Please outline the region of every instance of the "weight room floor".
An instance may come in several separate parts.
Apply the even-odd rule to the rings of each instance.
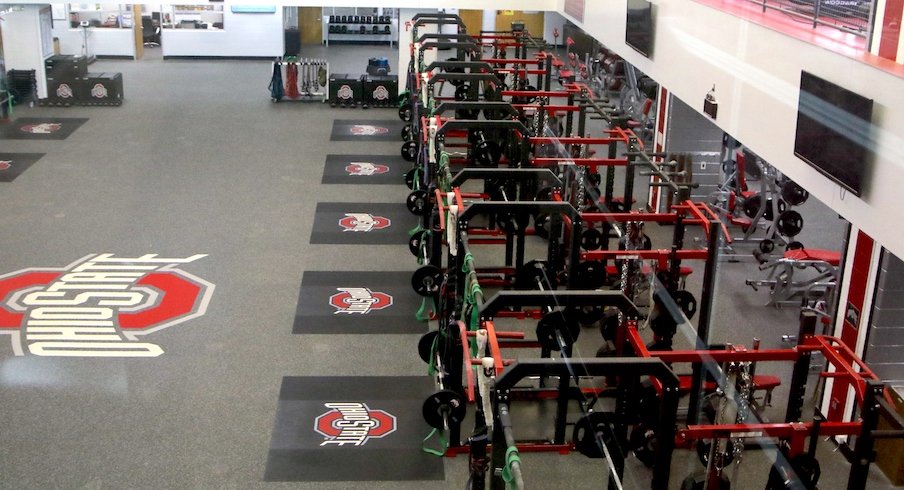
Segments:
[[[98,61],[90,71],[123,71],[125,102],[122,107],[15,108],[15,117],[89,117],[66,141],[0,140],[3,152],[46,154],[1,193],[0,273],[32,268],[60,268],[94,252],[134,257],[152,252],[164,257],[208,256],[179,267],[216,286],[205,315],[147,337],[166,351],[159,358],[137,359],[16,356],[5,341],[0,346],[0,411],[8,415],[2,428],[5,457],[0,465],[0,486],[24,488],[349,488],[349,482],[264,482],[265,468],[273,439],[282,379],[289,376],[425,376],[425,366],[416,354],[417,334],[291,334],[304,271],[412,271],[416,262],[402,245],[309,245],[315,209],[318,202],[402,202],[407,189],[400,185],[320,185],[326,153],[397,155],[400,142],[328,142],[333,119],[398,120],[394,110],[331,109],[323,103],[269,102],[270,63],[265,61]],[[531,488],[599,487],[601,463],[579,455],[523,454],[526,481]],[[386,55],[397,74],[395,50],[372,46],[304,47],[302,57],[329,57],[333,73],[362,73],[370,56]],[[367,488],[461,488],[467,479],[467,457],[444,459],[445,482],[363,482]],[[763,488],[767,451],[747,452],[734,488]],[[822,443],[824,487],[847,478],[846,466],[832,464],[828,443]],[[647,472],[630,459],[626,488],[648,488]],[[672,482],[699,468],[692,458],[675,454]],[[740,322],[765,315],[758,298],[745,310],[722,316]],[[532,407],[519,412],[515,425],[530,433],[529,417],[542,416],[547,407]],[[751,297],[741,281],[719,283],[731,295]],[[889,487],[884,477],[873,470],[873,488]],[[795,313],[782,310],[789,321],[793,332]],[[738,342],[748,342],[748,329]]]

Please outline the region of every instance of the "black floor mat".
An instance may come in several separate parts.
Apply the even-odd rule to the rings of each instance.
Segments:
[[[411,272],[377,272],[373,271],[359,272],[306,271],[303,276],[293,329],[294,334],[417,334],[426,332],[425,324],[416,320],[415,314],[420,307],[422,298],[415,293],[411,286]]]
[[[385,245],[389,244],[406,245],[408,240],[408,231],[416,225],[418,218],[408,211],[403,203],[346,203],[322,202],[317,204],[312,232],[310,240],[310,244],[372,244]]]
[[[264,476],[264,481],[368,481],[445,480],[443,459],[424,453],[421,449],[422,440],[430,431],[421,414],[422,402],[433,392],[433,382],[428,376],[412,377],[284,377]]]
[[[404,185],[404,175],[413,165],[398,155],[339,155],[329,154],[326,158],[321,184],[371,184]]]
[[[63,140],[67,138],[77,129],[89,119],[87,118],[18,118],[11,123],[0,130],[0,139],[41,140]]]
[[[405,123],[400,120],[335,120],[333,126],[330,141],[398,141],[400,148],[402,143],[401,130]]]
[[[42,153],[0,153],[0,182],[11,182],[41,158],[45,155]]]

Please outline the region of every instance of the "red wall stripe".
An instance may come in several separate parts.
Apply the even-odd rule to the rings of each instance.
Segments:
[[[838,315],[845,315],[849,305],[857,309],[859,318],[863,319],[871,307],[863,308],[867,289],[872,286],[869,282],[869,272],[873,258],[873,250],[874,240],[860,230],[857,235],[851,270],[850,286],[846,301],[840,302]],[[828,420],[837,421],[842,421],[844,408],[847,403],[847,392],[850,385],[839,378],[836,378],[832,388],[831,399],[828,415]],[[858,326],[844,319],[840,337],[841,341],[850,348],[855,351],[858,333]]]
[[[904,0],[886,0],[883,22],[881,29],[880,43],[878,54],[880,57],[894,61],[896,60],[901,28],[902,15],[904,17]]]

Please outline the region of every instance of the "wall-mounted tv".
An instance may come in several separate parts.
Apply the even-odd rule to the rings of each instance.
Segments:
[[[873,101],[802,70],[794,151],[796,155],[857,196],[861,196],[864,175],[873,156],[872,119]]]
[[[653,7],[649,0],[627,0],[626,33],[626,44],[627,44],[647,57],[651,57],[652,51],[654,30]]]

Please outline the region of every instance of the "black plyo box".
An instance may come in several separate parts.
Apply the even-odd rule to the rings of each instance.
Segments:
[[[76,78],[84,78],[87,74],[87,60],[85,56],[63,55],[55,55],[45,60],[45,70],[48,78],[58,80]]]
[[[362,94],[362,82],[360,76],[354,77],[348,74],[334,74],[330,76],[328,85],[329,87],[329,101],[331,105],[357,105],[363,101]]]
[[[48,95],[47,102],[52,105],[72,105],[81,103],[84,96],[84,88],[83,81],[75,78],[66,77],[61,79],[48,79],[47,82]]]
[[[367,76],[364,82],[364,99],[366,103],[375,106],[379,106],[394,107],[398,105],[398,77],[389,75],[385,76]]]
[[[112,73],[87,74],[84,82],[81,102],[86,105],[121,105],[123,97],[123,89],[122,74],[117,72]]]

